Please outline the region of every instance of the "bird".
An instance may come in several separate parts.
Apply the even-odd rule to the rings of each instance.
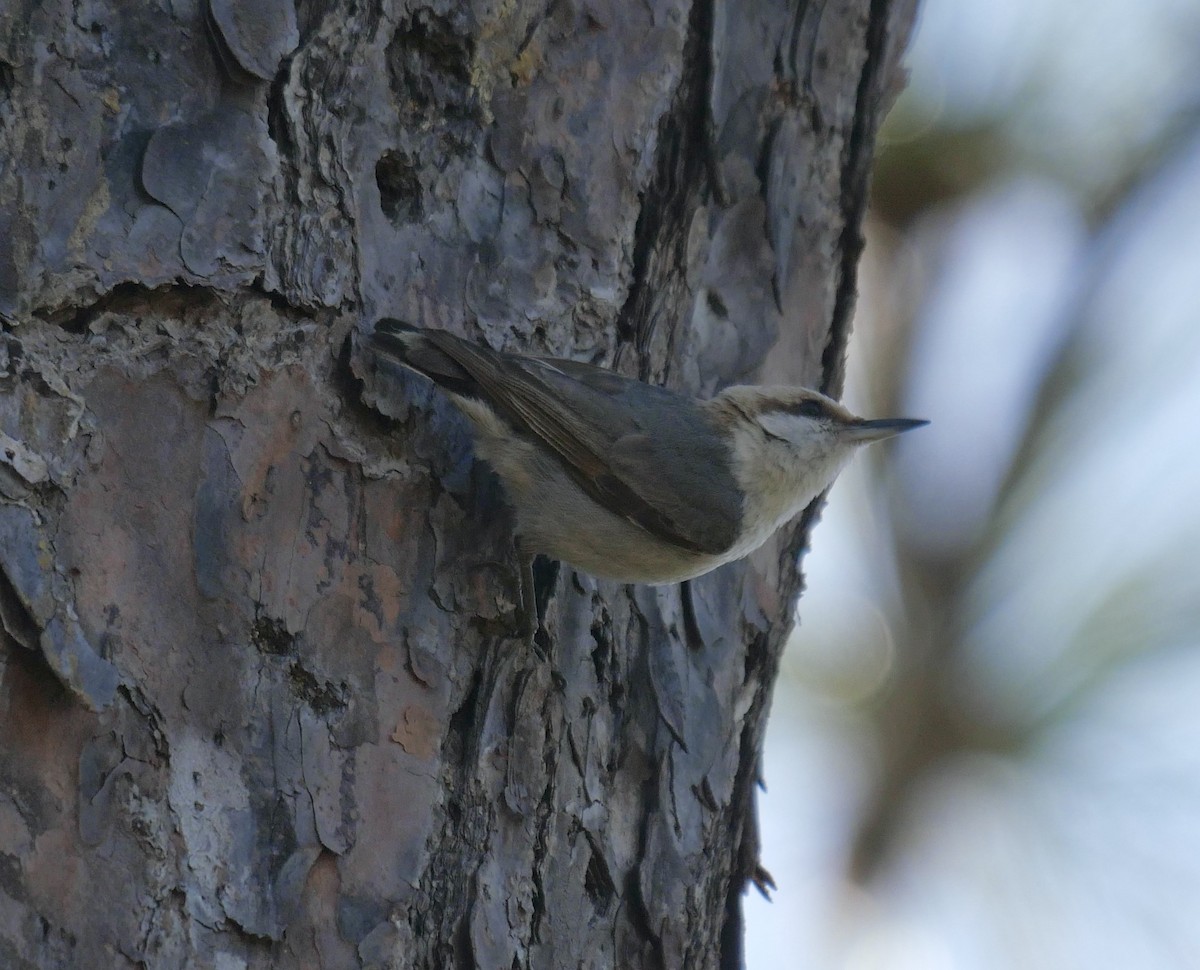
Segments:
[[[375,324],[370,340],[375,352],[434,382],[472,424],[476,454],[495,470],[515,515],[515,540],[521,567],[522,630],[529,631],[533,618],[531,557],[540,553],[602,579],[653,585],[687,581],[749,554],[828,488],[859,447],[928,424],[926,420],[902,418],[863,419],[821,392],[798,386],[731,385],[707,401],[578,361],[501,352],[438,329],[418,327],[385,317]]]

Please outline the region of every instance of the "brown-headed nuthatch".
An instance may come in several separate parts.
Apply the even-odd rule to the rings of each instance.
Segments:
[[[732,386],[710,400],[699,400],[580,362],[500,353],[438,330],[415,328],[391,319],[381,319],[372,337],[376,350],[437,383],[474,425],[477,454],[495,469],[513,506],[522,565],[522,600],[526,621],[532,621],[529,555],[539,552],[601,578],[657,585],[690,579],[750,553],[827,488],[858,447],[928,423],[910,419],[863,420],[819,392],[799,387]]]

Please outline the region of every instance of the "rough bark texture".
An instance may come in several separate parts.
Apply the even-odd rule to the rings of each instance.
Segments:
[[[799,579],[794,560],[806,523],[774,549],[695,584],[701,648],[686,644],[678,589],[626,588],[562,570],[547,607],[553,649],[544,657],[512,638],[514,584],[508,520],[495,479],[472,459],[464,421],[423,383],[374,370],[353,335],[383,312],[508,347],[573,355],[701,394],[755,376],[838,388],[873,138],[911,15],[911,0],[825,0],[809,3],[566,0],[419,4],[245,0],[9,0],[0,10],[0,840],[0,965],[7,967],[731,967],[740,964],[740,896],[756,862],[753,795],[768,700]]]

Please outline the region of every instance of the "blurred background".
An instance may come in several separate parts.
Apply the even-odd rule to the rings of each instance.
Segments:
[[[1007,970],[1200,967],[1200,5],[1193,0],[926,0],[909,55],[910,81],[884,125],[846,398],[859,413],[931,418],[933,425],[861,457],[835,486],[805,563],[808,584],[771,713],[762,797],[763,862],[779,884],[772,903],[747,897],[749,970]]]

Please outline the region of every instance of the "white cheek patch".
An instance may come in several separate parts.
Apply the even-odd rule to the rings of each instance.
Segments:
[[[807,418],[780,412],[767,412],[756,417],[760,426],[769,434],[793,443],[797,442],[801,435],[814,429],[814,422]]]

